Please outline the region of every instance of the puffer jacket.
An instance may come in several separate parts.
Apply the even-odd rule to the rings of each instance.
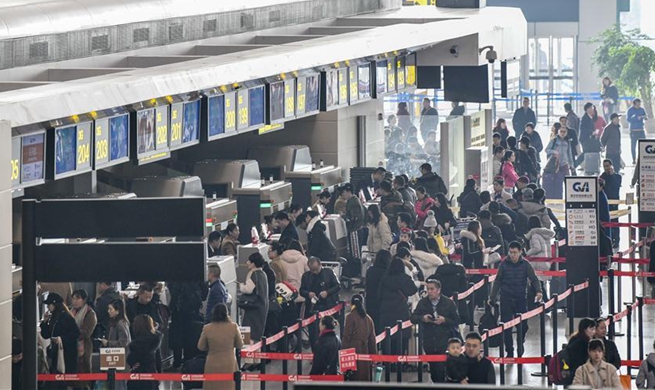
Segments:
[[[285,268],[287,272],[288,282],[293,285],[296,289],[300,289],[303,274],[309,270],[307,257],[297,250],[290,249],[283,252],[280,258],[286,264]],[[303,302],[305,299],[299,296],[296,302]]]
[[[550,228],[551,222],[546,206],[541,204],[529,201],[525,201],[521,203],[521,207],[518,211],[527,217],[528,221],[531,216],[535,216],[539,217],[541,221],[542,227],[546,228]]]
[[[463,230],[460,234],[461,238],[462,252],[462,265],[468,269],[478,269],[483,267],[485,255],[480,248],[479,245],[477,236],[467,230]]]
[[[526,256],[531,257],[550,257],[550,242],[555,236],[554,232],[545,228],[534,228],[527,232],[525,236],[529,243],[530,249],[526,252]],[[550,269],[550,264],[546,262],[530,262],[535,271],[546,271]],[[547,276],[537,276],[542,281],[550,280],[551,278]]]
[[[376,253],[383,249],[388,250],[392,242],[392,236],[390,227],[388,222],[388,218],[383,214],[382,214],[377,226],[371,223],[368,224],[368,228],[369,232],[367,241],[368,251]]]
[[[308,252],[309,256],[317,257],[323,261],[334,261],[336,258],[337,252],[335,247],[330,239],[326,234],[326,227],[321,221],[320,215],[310,221],[307,228],[308,240]]]
[[[655,389],[655,353],[650,353],[647,357],[641,364],[637,376],[636,381],[636,385],[638,389]]]
[[[498,213],[492,215],[492,223],[500,229],[504,242],[504,246],[506,246],[512,241],[516,240],[516,236],[515,227],[510,216],[504,213]]]
[[[436,255],[428,252],[417,250],[412,250],[411,253],[412,258],[416,261],[424,275],[428,276],[434,274],[439,266],[443,264],[443,261]]]

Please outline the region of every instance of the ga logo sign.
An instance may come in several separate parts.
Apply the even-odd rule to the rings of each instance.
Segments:
[[[644,149],[645,153],[650,154],[655,154],[655,145],[651,144],[647,144]]]
[[[579,193],[586,193],[590,192],[589,182],[574,182],[572,186],[573,191]]]

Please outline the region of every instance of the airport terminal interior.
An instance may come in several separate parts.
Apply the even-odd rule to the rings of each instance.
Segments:
[[[655,389],[655,24],[655,0],[643,0],[1,0],[0,5],[0,167],[0,272],[0,389],[330,389],[394,387],[508,386]]]

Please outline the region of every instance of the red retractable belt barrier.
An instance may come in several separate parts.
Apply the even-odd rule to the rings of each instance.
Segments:
[[[655,225],[652,223],[634,223],[612,222],[601,222],[601,226],[606,227],[624,227],[641,228],[645,228],[650,227]]]
[[[93,373],[91,374],[39,374],[37,378],[39,382],[40,381],[105,381],[109,379],[107,373]]]

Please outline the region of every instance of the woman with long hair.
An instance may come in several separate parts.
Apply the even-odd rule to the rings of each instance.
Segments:
[[[246,283],[239,283],[239,289],[241,294],[254,296],[252,304],[247,307],[242,308],[243,314],[241,325],[251,327],[251,340],[258,342],[264,334],[269,305],[268,279],[265,273],[262,269],[265,263],[263,256],[258,252],[250,255],[246,263],[249,271],[246,277]],[[247,365],[248,370],[256,370],[259,366],[259,362],[254,365]]]
[[[153,318],[146,314],[141,314],[134,317],[133,328],[133,333],[134,337],[129,345],[129,353],[126,360],[127,364],[130,365],[132,373],[158,373],[158,368],[162,364],[158,360],[158,352],[160,348],[162,339],[162,334],[155,329],[155,324]],[[128,381],[127,386],[128,390],[157,390],[159,387],[159,381]]]
[[[417,200],[415,204],[416,222],[415,227],[421,228],[424,222],[427,217],[427,212],[434,207],[434,199],[431,198],[424,186],[417,186],[416,189]]]
[[[202,351],[207,351],[207,357],[204,372],[207,374],[223,374],[232,373],[239,370],[236,358],[235,350],[240,350],[243,346],[242,338],[237,324],[233,322],[229,316],[227,307],[222,303],[215,306],[212,314],[212,318],[210,323],[204,326],[202,333],[198,342],[198,349]],[[235,383],[231,381],[218,382],[204,381],[203,390],[235,390]]]
[[[341,342],[335,332],[337,325],[337,321],[331,316],[326,316],[320,319],[319,328],[319,337],[315,349],[310,375],[336,375],[338,372],[338,365],[339,361],[338,354],[341,347]]]
[[[100,339],[102,347],[119,348],[127,348],[131,341],[130,326],[126,314],[124,303],[122,299],[116,299],[109,303],[107,310],[110,320],[110,324],[107,339]],[[126,381],[116,381],[116,390],[122,390],[126,389]]]
[[[418,289],[411,277],[405,272],[405,264],[401,258],[393,258],[386,276],[381,279],[379,296],[380,302],[380,327],[394,327],[398,321],[407,321],[410,317],[410,313],[408,303],[408,298],[416,294]],[[385,343],[383,347],[385,354],[391,354],[402,355],[408,344],[411,333],[411,329],[407,329],[402,332],[402,343],[399,343],[397,337],[392,338],[392,351],[389,351]]]
[[[369,232],[367,242],[368,252],[376,253],[381,250],[387,250],[390,248],[392,241],[392,235],[388,220],[385,214],[381,213],[379,206],[377,204],[373,204],[368,207],[368,228]]]
[[[49,359],[51,358],[50,373],[54,374],[63,373],[77,373],[78,357],[78,347],[77,343],[80,333],[75,320],[68,309],[65,305],[61,296],[55,293],[49,293],[43,304],[47,304],[48,312],[44,315],[44,319],[41,323],[41,336],[46,339],[50,339],[51,343],[46,352]],[[63,346],[64,366],[63,372],[58,369],[62,362],[59,362],[58,348]],[[55,388],[66,389],[66,384],[62,382],[58,384],[55,384]]]
[[[345,322],[342,349],[355,348],[357,354],[373,354],[377,353],[375,327],[372,318],[368,315],[364,305],[364,298],[358,294],[354,294],[351,298],[351,311],[346,317]],[[350,380],[357,381],[371,381],[371,363],[364,361],[358,361],[357,366],[357,370]]]
[[[504,180],[504,186],[505,190],[509,192],[513,192],[517,181],[518,181],[519,177],[515,167],[516,156],[514,152],[510,150],[506,151],[502,161],[501,173],[500,175]]]
[[[570,372],[574,373],[575,371],[587,361],[589,343],[594,336],[596,328],[596,321],[590,318],[583,318],[578,325],[577,331],[571,335],[566,349],[568,354],[569,359],[568,364],[570,368]],[[570,385],[574,379],[572,374],[564,385]]]
[[[376,331],[380,331],[379,322],[379,312],[380,308],[379,289],[382,278],[386,275],[392,259],[391,253],[387,250],[380,250],[376,255],[372,266],[367,269],[366,276],[365,292],[366,300],[366,311],[371,317],[376,327]]]
[[[443,264],[443,262],[441,258],[435,254],[431,253],[428,247],[427,240],[422,237],[418,237],[415,241],[414,246],[414,250],[411,251],[411,257],[416,261],[424,275],[428,276],[432,275],[436,272],[437,268]]]
[[[448,200],[444,193],[437,193],[435,197],[433,210],[435,211],[435,217],[437,221],[438,225],[438,229],[441,234],[445,235],[449,234],[450,227],[456,226],[457,222],[452,211],[450,209]]]
[[[92,338],[94,330],[97,324],[97,318],[95,312],[88,303],[89,296],[85,290],[80,289],[73,292],[72,297],[72,315],[79,329],[80,334],[78,338],[77,345],[78,362],[77,369],[77,373],[91,373],[91,362],[93,349]],[[84,388],[91,387],[90,382],[78,382],[75,388]]]
[[[507,146],[507,139],[509,136],[509,129],[508,131],[506,120],[503,118],[499,118],[496,123],[495,127],[493,128],[492,133],[499,133],[501,136],[501,144],[505,149]]]
[[[399,102],[397,106],[397,110],[396,115],[398,120],[396,125],[401,128],[405,134],[413,125],[410,117],[410,113],[407,106],[407,102]]]
[[[619,93],[617,88],[609,77],[603,77],[602,84],[601,97],[603,100],[603,115],[605,120],[609,121],[610,116],[616,111],[616,107],[619,102]]]
[[[462,265],[468,269],[479,269],[486,268],[484,264],[485,257],[489,252],[489,248],[485,248],[485,243],[482,237],[482,227],[478,220],[469,222],[467,229],[461,232],[462,260]],[[476,305],[480,307],[484,307],[484,303],[489,295],[489,288],[485,285],[476,295]],[[476,283],[483,279],[483,275],[471,275],[468,281]]]

